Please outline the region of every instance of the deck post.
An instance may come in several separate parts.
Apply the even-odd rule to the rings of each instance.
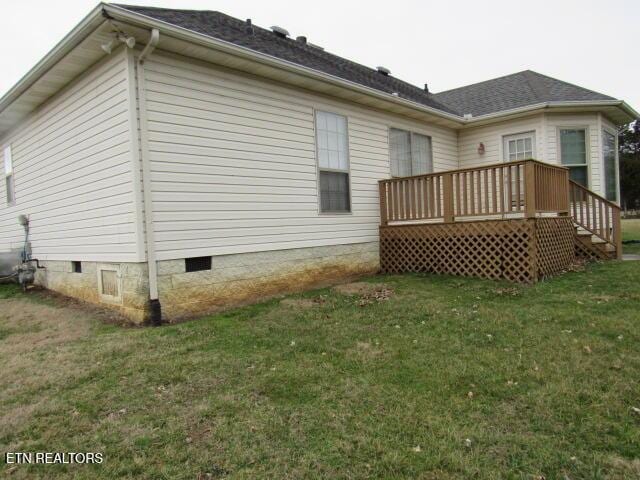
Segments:
[[[527,161],[524,166],[524,180],[525,194],[524,199],[525,217],[530,218],[535,217],[536,211],[536,193],[535,188],[536,184],[535,171],[535,163],[532,161]]]
[[[445,223],[452,223],[454,220],[454,209],[453,186],[453,173],[445,173],[442,178],[443,178],[443,215]]]
[[[388,224],[387,207],[386,185],[384,181],[379,181],[379,191],[380,213],[381,225],[385,226]]]
[[[620,208],[612,208],[613,220],[613,226],[614,242],[616,250],[616,258],[621,261],[623,252],[622,243],[622,239],[621,216],[621,212]]]

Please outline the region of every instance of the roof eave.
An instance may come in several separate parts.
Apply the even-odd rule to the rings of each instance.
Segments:
[[[614,100],[565,101],[543,102],[531,105],[501,111],[469,118],[465,120],[465,125],[470,127],[497,121],[501,121],[507,118],[535,112],[555,109],[580,108],[580,109],[591,108],[617,107],[626,117],[627,123],[640,118],[640,114],[631,107],[623,100]]]
[[[0,99],[0,113],[10,105],[36,82],[40,78],[70,52],[76,46],[101,24],[106,20],[102,14],[104,5],[100,3],[85,16],[77,26],[73,29],[60,41],[4,95]]]
[[[218,39],[141,14],[137,13],[115,5],[103,4],[104,9],[109,16],[119,21],[142,24],[148,28],[158,28],[161,32],[208,47],[213,48],[258,62],[274,66],[308,77],[317,79],[395,104],[423,112],[446,120],[461,126],[465,123],[464,119],[458,115],[450,113],[368,87],[307,67],[222,40]]]

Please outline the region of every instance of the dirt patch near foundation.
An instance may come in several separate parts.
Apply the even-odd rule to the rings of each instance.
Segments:
[[[280,301],[281,305],[289,307],[307,309],[317,307],[322,305],[326,303],[326,296],[320,296],[313,298],[286,298]]]
[[[103,323],[124,326],[137,326],[131,320],[112,308],[100,306],[77,298],[69,297],[51,290],[36,286],[30,288],[21,300],[32,305],[48,306],[61,309],[81,315],[96,319]]]
[[[337,292],[344,295],[353,296],[372,297],[378,294],[389,296],[393,295],[393,291],[388,285],[381,283],[354,282],[336,286],[332,289]]]

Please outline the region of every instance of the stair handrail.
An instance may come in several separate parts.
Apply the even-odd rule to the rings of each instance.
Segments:
[[[620,260],[622,253],[621,210],[619,205],[607,199],[578,183],[570,179],[569,185],[570,213],[575,224],[603,241],[612,245],[615,249],[616,257]],[[607,208],[602,209],[602,205],[611,209],[611,215]],[[576,192],[579,192],[579,200],[577,197]],[[589,198],[592,199],[590,208]],[[584,201],[584,209],[582,204]]]

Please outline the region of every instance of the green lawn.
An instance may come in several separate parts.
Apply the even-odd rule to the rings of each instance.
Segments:
[[[131,330],[102,324],[76,308],[65,312],[41,302],[27,302],[14,288],[0,287],[0,450],[10,451],[104,452],[105,462],[98,466],[0,466],[0,478],[297,479],[305,478],[464,479],[640,479],[640,395],[640,263],[607,262],[527,288],[473,279],[413,275],[370,278],[369,282],[383,282],[395,293],[385,302],[321,290],[236,310],[179,325]]]
[[[636,240],[640,242],[640,219],[623,219],[622,221],[623,241],[630,240]],[[627,244],[623,245],[623,249],[624,253],[640,254],[640,243],[635,243],[633,244]]]

